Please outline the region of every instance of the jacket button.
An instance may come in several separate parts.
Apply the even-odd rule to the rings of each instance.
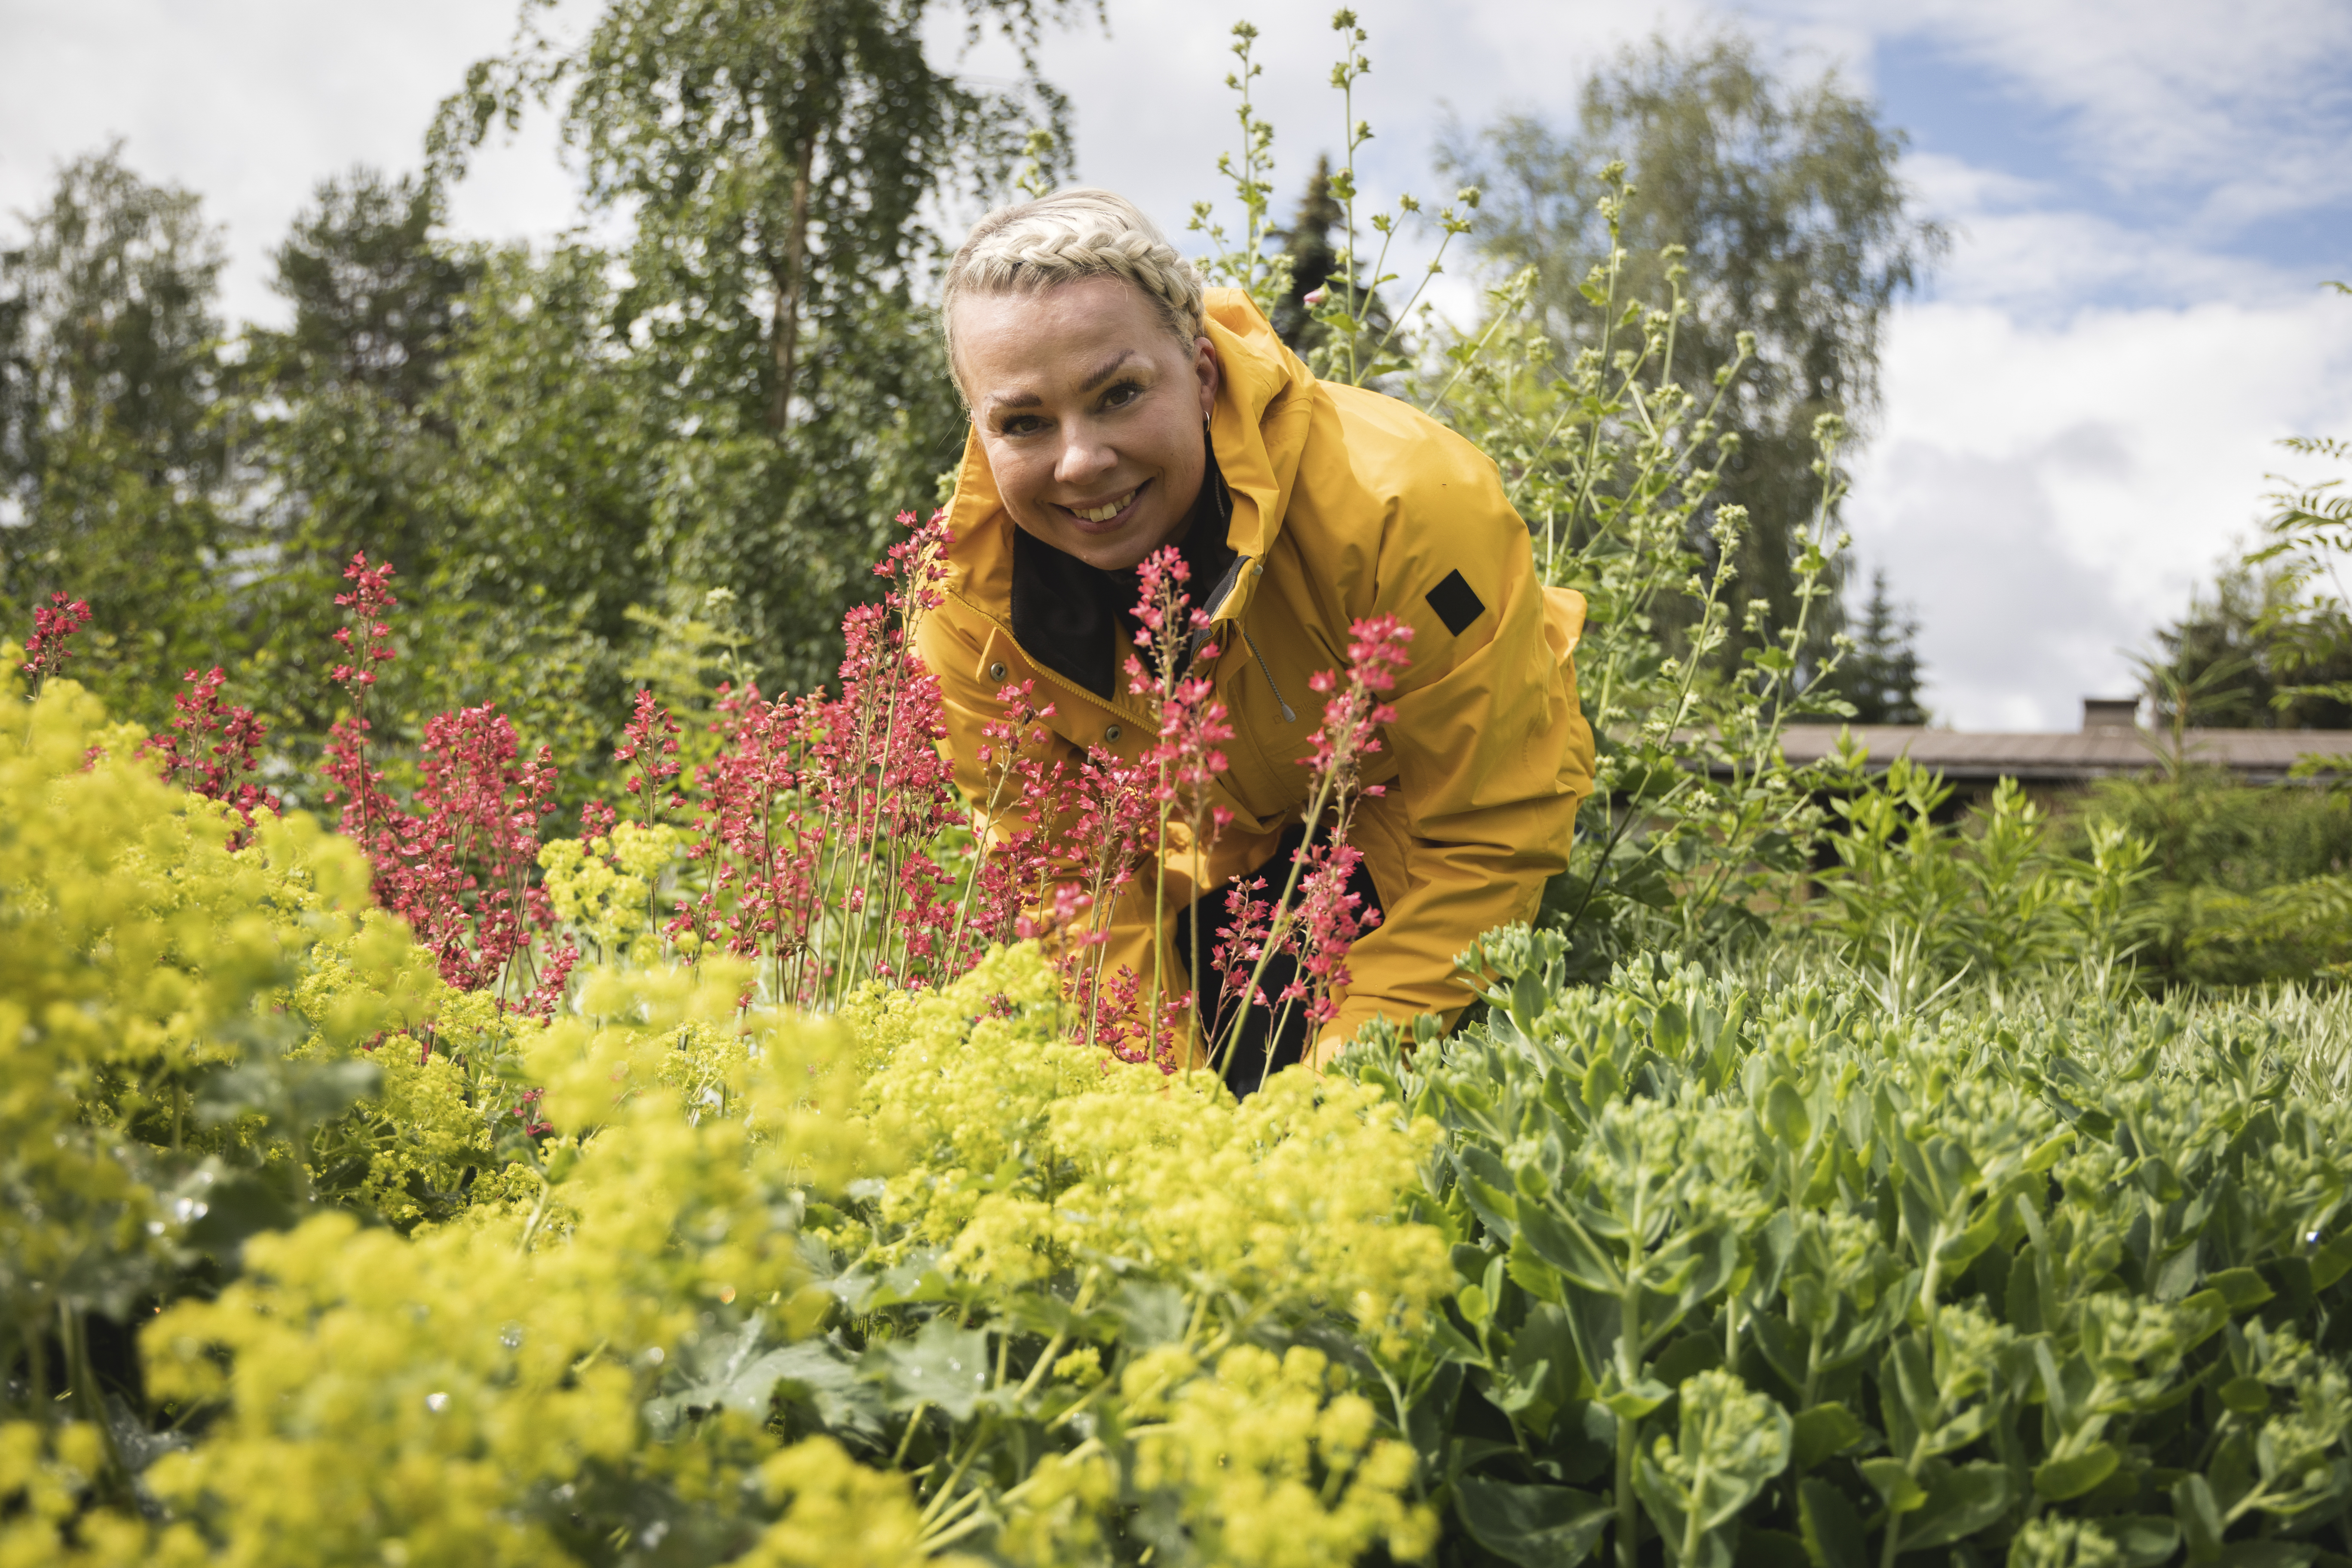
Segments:
[[[1000,661],[990,665],[988,668],[988,674],[991,679],[1001,682],[1005,679],[1007,673],[1005,665]]]
[[[1118,724],[1114,723],[1107,727],[1105,732],[1105,738],[1108,742],[1115,743],[1120,739],[1122,731],[1121,727]]]

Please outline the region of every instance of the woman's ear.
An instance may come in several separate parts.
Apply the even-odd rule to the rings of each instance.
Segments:
[[[1194,370],[1199,382],[1202,415],[1204,420],[1211,416],[1221,375],[1221,371],[1215,348],[1211,339],[1202,335],[1195,340]]]

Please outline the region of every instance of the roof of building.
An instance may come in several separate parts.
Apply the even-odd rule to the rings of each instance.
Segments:
[[[2111,724],[2073,732],[1969,732],[1916,726],[1793,724],[1782,733],[1783,752],[1792,763],[1811,763],[1835,754],[1841,733],[1848,732],[1879,766],[1899,754],[1942,773],[1948,781],[1993,781],[2006,776],[2025,784],[2067,784],[2143,772],[2163,765],[2172,745],[2170,733]],[[2352,731],[2189,729],[2186,733],[2186,761],[2229,768],[2253,784],[2282,779],[2301,757],[2313,753],[2352,760]]]

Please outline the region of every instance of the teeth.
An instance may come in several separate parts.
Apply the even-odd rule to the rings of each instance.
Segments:
[[[1088,510],[1072,509],[1077,516],[1087,521],[1103,522],[1111,520],[1132,500],[1136,492],[1131,490],[1124,495],[1098,508]]]

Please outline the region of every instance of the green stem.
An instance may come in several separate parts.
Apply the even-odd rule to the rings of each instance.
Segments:
[[[1639,1433],[1639,1419],[1621,1413],[1617,1422],[1616,1465],[1617,1557],[1620,1568],[1638,1568],[1638,1534],[1639,1509],[1634,1484]],[[1621,1329],[1617,1351],[1620,1386],[1630,1393],[1638,1380],[1641,1335],[1641,1306],[1638,1271],[1629,1268],[1621,1296]]]
[[[890,1468],[897,1469],[902,1466],[911,1444],[914,1436],[928,1407],[928,1401],[919,1400],[910,1413],[901,1441],[893,1456]]]

